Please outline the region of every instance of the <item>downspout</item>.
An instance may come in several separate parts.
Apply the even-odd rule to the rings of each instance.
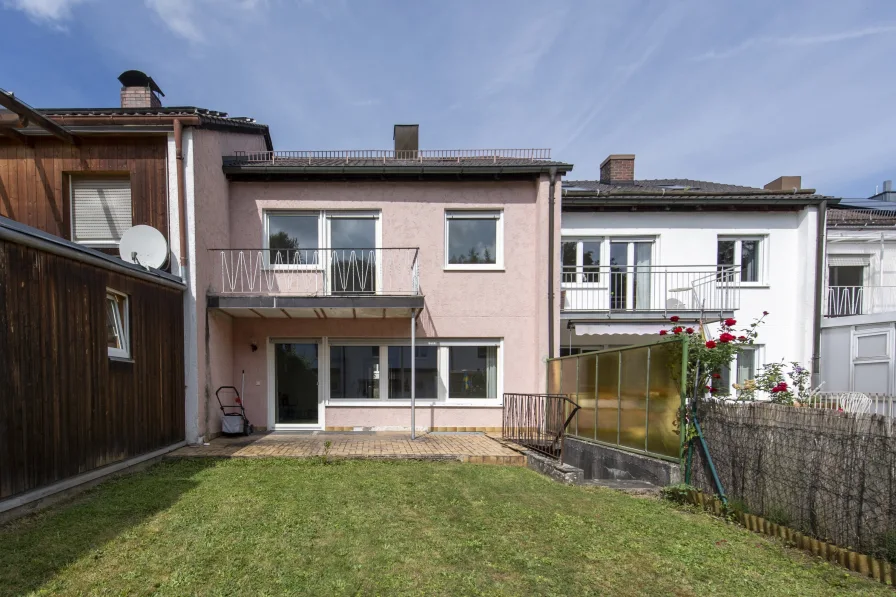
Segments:
[[[185,191],[184,158],[183,145],[183,125],[180,119],[174,119],[173,123],[174,127],[174,138],[175,144],[176,166],[177,197],[179,208],[180,257],[181,275],[185,280],[184,266],[187,264],[186,234],[187,218],[186,220]]]
[[[555,208],[555,191],[557,168],[550,168],[550,175],[549,198],[549,222],[548,281],[548,343],[549,341],[548,354],[548,358],[554,358],[554,346],[553,342],[554,330],[554,246],[555,242],[554,223],[555,218],[554,214]]]
[[[819,369],[820,361],[821,324],[823,311],[825,246],[827,201],[823,199],[818,206],[817,221],[815,284],[815,307],[813,321],[813,341],[811,371],[811,388],[817,388],[820,383],[820,373]]]

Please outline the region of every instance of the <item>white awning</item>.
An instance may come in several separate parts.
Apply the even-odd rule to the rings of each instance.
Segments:
[[[613,323],[577,323],[573,324],[574,331],[576,336],[591,335],[658,335],[660,330],[668,327],[668,324],[660,323]]]

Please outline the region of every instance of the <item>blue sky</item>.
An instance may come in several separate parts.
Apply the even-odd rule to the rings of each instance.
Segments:
[[[117,106],[120,71],[135,68],[151,74],[166,94],[165,105],[197,105],[269,123],[276,149],[390,148],[393,123],[420,123],[422,148],[551,147],[555,158],[575,163],[571,179],[597,178],[600,162],[610,153],[636,153],[636,178],[684,177],[759,186],[781,175],[803,175],[803,185],[835,196],[869,196],[885,178],[896,178],[896,71],[896,1],[616,1],[454,0],[447,2],[394,0],[0,0],[0,85],[37,107]]]

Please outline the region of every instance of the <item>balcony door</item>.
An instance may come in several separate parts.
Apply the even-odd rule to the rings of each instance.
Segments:
[[[651,301],[651,274],[653,243],[649,241],[627,240],[610,240],[610,309],[622,311],[641,310],[648,310],[652,308]]]
[[[863,291],[865,272],[865,265],[837,265],[829,267],[829,316],[839,316],[860,315],[864,313],[863,304],[864,300]]]
[[[330,287],[333,294],[374,294],[381,286],[382,268],[377,265],[380,263],[379,222],[378,214],[346,213],[327,212],[327,227],[330,251],[329,278]]]

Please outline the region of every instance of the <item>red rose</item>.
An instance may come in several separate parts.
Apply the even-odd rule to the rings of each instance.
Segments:
[[[659,333],[659,335],[663,336],[667,335],[668,332],[665,330],[661,330]]]
[[[782,390],[780,391],[784,391],[788,388],[788,384],[787,383],[782,381],[778,385],[778,387]]]
[[[712,378],[715,379],[720,379],[721,377],[721,375],[717,373],[713,373],[715,374],[712,374]]]
[[[772,387],[771,393],[777,393],[781,391],[777,386],[773,388]]]
[[[706,348],[712,349],[716,347],[716,342],[710,340],[705,343]]]
[[[683,330],[684,329],[680,326],[673,328],[673,333],[678,334],[680,334]]]
[[[722,333],[719,337],[719,341],[723,343],[728,343],[735,339],[735,336],[729,333],[725,332],[726,333]]]
[[[744,342],[742,341],[747,341],[747,337],[745,336],[738,336],[737,340]]]
[[[715,393],[719,390],[716,388],[710,388],[710,393]]]
[[[710,386],[706,386],[706,390],[711,391],[712,389],[712,387]]]
[[[684,331],[688,334],[692,334],[694,331],[694,329],[690,327],[689,327]]]
[[[737,321],[736,320],[732,318],[728,318],[724,322],[726,326],[731,327],[735,325],[736,325]]]
[[[670,317],[670,321],[674,323],[679,321],[681,317],[674,315]]]

